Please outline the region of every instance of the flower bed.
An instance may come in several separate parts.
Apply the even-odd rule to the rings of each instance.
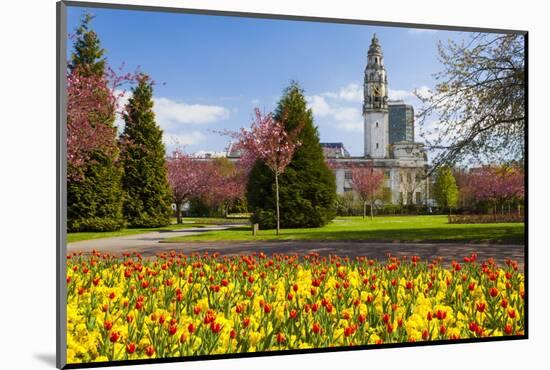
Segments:
[[[524,222],[524,218],[523,214],[511,213],[507,214],[475,214],[453,215],[449,215],[449,224],[464,224],[487,223],[513,223]]]
[[[362,258],[353,260],[334,256],[323,257],[313,254],[303,257],[291,255],[276,255],[269,257],[261,254],[233,257],[202,255],[163,254],[153,259],[143,259],[137,253],[120,258],[95,252],[91,255],[75,254],[67,255],[67,358],[69,363],[291,349],[469,338],[524,334],[524,277],[513,260],[499,268],[492,260],[479,264],[474,254],[445,268],[440,260],[422,261],[417,257],[379,261]]]

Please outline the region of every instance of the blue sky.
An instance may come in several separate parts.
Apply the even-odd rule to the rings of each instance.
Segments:
[[[432,74],[442,69],[437,58],[437,40],[469,38],[468,33],[409,29],[403,28],[244,18],[88,8],[95,17],[91,26],[98,34],[110,65],[117,68],[124,63],[126,70],[132,71],[138,68],[160,83],[155,86],[155,110],[158,122],[165,132],[165,142],[170,150],[177,145],[184,145],[187,152],[210,151],[222,152],[228,145],[228,138],[218,135],[215,130],[235,130],[241,127],[249,127],[254,106],[266,111],[272,111],[283,90],[291,80],[297,80],[304,89],[320,133],[321,141],[343,142],[352,155],[363,155],[362,119],[361,115],[363,74],[367,52],[373,33],[377,34],[383,49],[390,90],[390,98],[403,99],[417,107],[419,102],[412,94],[412,90],[431,88],[434,83]],[[73,33],[85,9],[68,7],[68,32]]]

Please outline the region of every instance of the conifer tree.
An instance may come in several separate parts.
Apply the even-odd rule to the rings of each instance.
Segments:
[[[281,221],[281,227],[285,228],[294,227],[319,227],[325,225],[335,217],[336,186],[334,175],[325,162],[317,129],[314,125],[312,111],[307,107],[303,91],[296,82],[292,82],[289,87],[285,89],[283,95],[276,108],[274,117],[277,121],[284,122],[286,132],[293,132],[296,128],[301,127],[297,138],[301,144],[296,150],[289,165],[279,179],[279,189]],[[249,207],[252,212],[252,222],[259,223],[261,228],[275,228],[276,224],[274,175],[265,164],[257,162],[252,169],[247,187],[247,198]]]
[[[122,183],[124,194],[124,215],[130,227],[155,227],[164,226],[170,223],[172,193],[168,183],[165,156],[165,147],[162,141],[162,131],[156,123],[153,108],[153,87],[150,78],[142,73],[138,78],[138,84],[132,91],[132,96],[126,106],[124,115],[125,127],[121,137],[123,145],[122,157],[124,172]]]
[[[75,38],[76,38],[73,46],[74,52],[72,53],[70,62],[68,66],[70,71],[72,71],[78,68],[80,74],[88,76],[92,74],[99,75],[103,75],[105,70],[106,64],[105,58],[103,57],[105,50],[101,47],[99,38],[95,32],[90,28],[90,24],[94,17],[89,13],[85,13],[78,28],[76,29]]]
[[[95,148],[91,148],[87,156],[87,161],[78,170],[79,175],[75,177],[69,177],[67,181],[67,230],[71,232],[78,231],[106,231],[117,230],[124,226],[124,221],[122,211],[122,194],[121,183],[122,169],[119,162],[119,150],[117,144],[117,132],[114,125],[116,106],[116,101],[108,87],[108,83],[105,73],[105,67],[104,51],[95,32],[90,28],[91,16],[86,14],[76,32],[76,38],[68,72],[69,76],[75,80],[84,80],[95,81],[91,86],[94,90],[89,98],[94,100],[97,108],[91,108],[85,115],[89,118],[88,126],[102,132],[103,138],[100,145]],[[76,130],[68,133],[77,143],[82,132]],[[71,115],[68,111],[68,132],[71,128]],[[105,141],[105,134],[111,135]],[[67,166],[72,166],[69,160]],[[87,140],[88,136],[81,139]]]

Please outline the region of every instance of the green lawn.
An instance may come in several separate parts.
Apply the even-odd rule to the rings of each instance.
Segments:
[[[206,225],[197,220],[199,219],[185,219],[185,222],[189,222],[191,223],[177,224],[172,224],[164,227],[156,228],[136,228],[124,229],[116,231],[108,232],[86,232],[68,233],[67,238],[68,243],[86,240],[114,237],[145,233],[153,231],[160,231],[175,230],[183,228],[194,227],[202,227],[206,226]]]
[[[431,215],[429,216],[400,216],[376,217],[372,220],[359,217],[338,217],[325,227],[304,229],[282,229],[280,236],[275,236],[275,230],[260,230],[258,236],[252,236],[251,230],[249,226],[217,231],[205,232],[197,235],[170,238],[165,241],[170,242],[203,241],[241,241],[292,240],[354,240],[377,241],[408,241],[412,242],[445,241],[508,243],[524,243],[524,223],[464,224],[448,224],[447,215]]]

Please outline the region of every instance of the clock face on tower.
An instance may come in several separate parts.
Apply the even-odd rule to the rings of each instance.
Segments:
[[[373,95],[376,97],[381,97],[381,87],[378,85],[374,85],[373,88]]]

